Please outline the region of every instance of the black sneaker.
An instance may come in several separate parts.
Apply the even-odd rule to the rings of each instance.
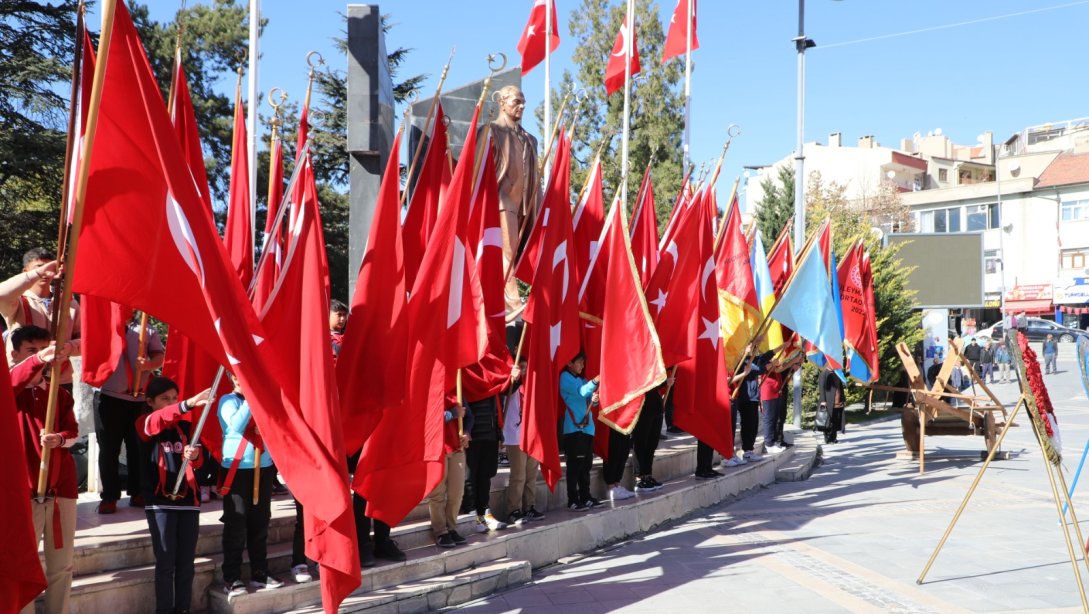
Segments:
[[[719,477],[723,475],[722,473],[712,469],[706,469],[708,470],[697,471],[695,475],[696,479],[711,479]]]
[[[652,476],[646,476],[646,478],[656,489],[660,489],[664,487],[664,484],[657,480]]]
[[[668,433],[673,434],[683,434],[684,432],[683,430],[678,427],[674,426],[671,426],[666,429],[667,434]]]
[[[453,541],[455,545],[462,545],[466,543],[467,539],[459,534],[456,530],[451,530],[448,534]]]
[[[595,498],[591,497],[590,497],[587,502],[589,505],[589,507],[597,507],[603,505],[603,502]]]
[[[452,548],[456,545],[449,533],[445,533],[436,538],[436,545],[441,548]]]
[[[522,526],[527,519],[521,510],[513,510],[509,515],[507,520],[507,524],[513,526]]]
[[[229,596],[239,595],[247,592],[245,584],[240,580],[234,580],[233,582],[224,582],[224,592]]]
[[[576,503],[578,502],[572,502],[568,504],[567,508],[569,511],[578,512],[585,511],[590,509],[591,505]]]
[[[360,549],[360,563],[361,567],[366,568],[374,567],[376,564],[374,553],[374,547],[372,543],[369,542],[362,545]]]
[[[532,505],[524,514],[525,519],[531,521],[537,521],[542,520],[546,517],[544,514],[536,510]]]
[[[391,539],[383,539],[374,543],[374,558],[397,562],[406,560],[406,556],[404,552],[400,550],[395,541]]]
[[[288,488],[277,479],[274,479],[271,491],[272,495],[281,495],[289,493]]]

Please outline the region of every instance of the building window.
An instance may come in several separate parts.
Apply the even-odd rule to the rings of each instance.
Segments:
[[[985,250],[984,254],[985,274],[994,274],[1000,272],[1001,265],[998,250]]]
[[[1086,248],[1079,248],[1077,249],[1069,249],[1061,251],[1061,269],[1071,271],[1082,271],[1086,269],[1087,259]]]
[[[999,207],[997,203],[988,203],[990,204],[972,205],[966,206],[966,230],[970,232],[998,228],[1000,224]]]
[[[960,207],[946,208],[919,212],[919,232],[934,233],[962,232],[962,216]]]
[[[948,181],[948,170],[943,168],[938,170],[938,178],[939,182],[943,182],[943,183]]]
[[[1070,221],[1078,221],[1089,220],[1089,199],[1083,199],[1081,200],[1065,201],[1061,203],[1061,220],[1065,222]]]

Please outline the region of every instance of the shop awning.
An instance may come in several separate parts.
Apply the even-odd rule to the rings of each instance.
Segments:
[[[1052,300],[1024,300],[1022,301],[1006,301],[1002,311],[1007,313],[1042,314],[1054,312]]]

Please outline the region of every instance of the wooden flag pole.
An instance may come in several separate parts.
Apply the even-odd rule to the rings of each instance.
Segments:
[[[412,182],[412,176],[423,149],[425,138],[428,133],[434,113],[440,97],[444,83],[447,77],[450,65],[457,49],[452,47],[450,54],[441,74],[440,78],[421,132],[421,136],[407,171],[405,183],[406,189],[402,191],[401,197],[400,201],[402,205],[406,202]]]
[[[62,183],[61,203],[58,227],[57,255],[63,254],[68,232],[68,210],[71,205],[70,198],[72,174],[74,161],[73,155],[76,150],[78,138],[76,123],[81,110],[79,102],[81,86],[83,54],[83,43],[85,35],[85,5],[81,0],[77,9],[76,42],[71,84],[70,103],[64,167],[65,171]],[[49,332],[51,338],[56,338],[56,324],[59,319],[59,301],[52,301]],[[57,294],[60,280],[57,276],[51,282],[51,295]]]
[[[106,69],[109,57],[116,5],[116,0],[103,0],[102,9],[103,25],[88,111],[87,124],[79,169],[70,240],[68,247],[64,254],[65,269],[59,308],[56,341],[57,348],[63,348],[69,340],[71,315],[72,281],[75,271],[75,261],[83,219],[84,205],[89,174],[90,162],[93,151]],[[62,361],[54,360],[51,365],[51,373],[45,421],[43,427],[43,434],[52,434],[55,424],[61,374]],[[37,497],[44,498],[48,485],[48,469],[51,456],[51,448],[43,447],[37,486]]]
[[[567,110],[567,107],[571,94],[570,90],[562,100],[555,124],[549,133],[549,138],[544,153],[538,165],[539,172],[543,172],[547,167],[550,157],[554,150],[554,145],[559,135],[563,120]]]
[[[463,388],[462,379],[462,369],[458,368],[456,372],[456,395],[460,413],[460,408],[464,406]],[[458,418],[458,429],[459,439],[464,437],[464,418],[459,415]]]

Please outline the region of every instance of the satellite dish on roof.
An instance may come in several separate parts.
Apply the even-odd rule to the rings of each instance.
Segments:
[[[941,136],[942,134],[942,129],[940,128],[935,128],[934,131],[934,135],[937,136]]]

